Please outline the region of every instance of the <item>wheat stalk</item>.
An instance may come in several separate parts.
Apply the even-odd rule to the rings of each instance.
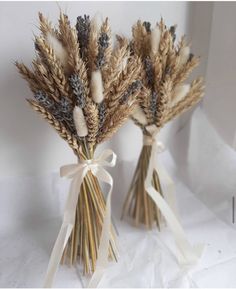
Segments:
[[[58,133],[69,145],[72,149],[76,155],[78,155],[79,145],[77,140],[63,125],[59,122],[47,111],[35,101],[30,99],[27,99],[27,100],[33,109],[41,114],[42,116]]]
[[[108,118],[105,123],[104,126],[104,130],[103,128],[101,135],[100,133],[97,139],[97,143],[100,143],[109,139],[124,123],[128,118],[132,112],[134,108],[134,102],[133,104],[127,107],[126,104],[124,107],[122,106],[117,110],[113,113],[112,117]]]

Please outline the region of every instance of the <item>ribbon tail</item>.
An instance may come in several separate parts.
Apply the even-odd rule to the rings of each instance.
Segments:
[[[176,202],[175,193],[174,195],[175,190],[175,186],[173,181],[165,169],[161,164],[156,162],[155,165],[155,170],[157,171],[160,181],[161,179],[162,185],[162,190],[164,197],[164,198],[167,202],[169,206],[172,210],[176,217],[179,219],[179,216]]]
[[[51,255],[46,276],[44,283],[44,288],[51,288],[53,285],[54,277],[63,254],[64,249],[70,236],[73,229],[73,225],[69,224],[63,224],[61,228],[55,244]]]
[[[202,254],[203,246],[201,245],[194,247],[190,244],[180,223],[175,213],[168,204],[158,191],[153,188],[152,183],[152,174],[155,167],[154,162],[155,153],[156,153],[155,149],[152,146],[152,149],[149,166],[147,176],[145,182],[145,188],[147,192],[160,210],[172,232],[178,249],[179,249],[179,253],[177,253],[177,258],[180,264],[184,265],[188,265],[196,263],[199,258]],[[168,176],[169,177],[164,179],[168,182],[172,179]],[[162,176],[167,176],[162,174]]]
[[[88,285],[88,288],[93,288],[97,287],[102,278],[103,275],[106,268],[108,264],[109,250],[110,237],[111,217],[111,197],[113,186],[113,180],[111,176],[107,171],[100,167],[96,172],[92,173],[97,176],[99,180],[100,180],[110,185],[110,189],[107,196],[106,205],[102,230],[99,247],[98,250],[98,256],[96,264],[96,269]]]
[[[146,190],[155,203],[158,207],[165,218],[167,223],[173,234],[175,239],[176,244],[181,254],[178,254],[177,258],[178,258],[180,264],[184,264],[186,265],[195,263],[201,255],[203,250],[199,248],[200,247],[195,248],[190,244],[185,235],[185,233],[183,229],[175,215],[159,192],[157,192],[154,188],[149,186],[150,187],[146,187]]]
[[[87,172],[87,168],[81,168],[82,171],[80,175],[76,174],[72,180],[69,193],[67,199],[64,212],[63,221],[61,228],[53,249],[50,259],[44,283],[44,288],[52,288],[54,279],[56,273],[65,248],[74,226],[75,218],[76,207],[80,191],[80,187],[85,176]],[[73,166],[70,167],[73,168]]]

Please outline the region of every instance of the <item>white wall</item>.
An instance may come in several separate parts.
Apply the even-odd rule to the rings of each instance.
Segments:
[[[13,64],[15,60],[21,60],[29,64],[34,54],[33,43],[33,32],[37,32],[37,12],[41,11],[50,18],[54,23],[57,19],[59,10],[56,2],[0,2],[0,33],[1,37],[0,54],[0,177],[47,173],[58,170],[61,165],[74,161],[74,156],[67,145],[46,122],[27,105],[25,98],[31,97],[31,93],[26,84],[19,76]],[[75,23],[77,16],[86,13],[92,15],[99,11],[110,19],[113,32],[120,33],[130,36],[131,26],[138,18],[145,19],[154,23],[162,15],[168,25],[178,23],[178,35],[186,33],[189,39],[194,39],[194,35],[197,35],[198,42],[193,42],[195,54],[202,54],[204,62],[206,63],[208,46],[207,38],[210,22],[208,13],[211,9],[211,4],[207,3],[195,4],[188,2],[65,2],[60,2],[60,6],[66,10],[72,22]],[[137,158],[141,144],[141,132],[131,123],[127,123],[109,144],[118,154],[119,159],[132,160]],[[209,11],[202,14],[201,21],[202,34],[198,34],[197,23],[198,10],[200,6],[202,12]],[[165,137],[172,135],[178,127],[178,121],[164,131]],[[205,68],[204,64],[200,72],[204,73]],[[129,144],[126,140],[129,135]]]
[[[204,101],[204,107],[208,116],[221,136],[228,145],[232,147],[236,131],[236,109],[235,111],[236,103],[236,59],[235,55],[236,49],[236,35],[235,31],[236,27],[236,2],[217,2],[214,6],[212,24],[208,64],[206,81],[207,79],[207,97]],[[235,143],[235,149],[236,147],[236,141]]]

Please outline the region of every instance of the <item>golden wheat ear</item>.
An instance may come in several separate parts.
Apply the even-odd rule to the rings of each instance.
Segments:
[[[34,110],[38,112],[58,133],[69,145],[75,153],[76,155],[78,154],[79,146],[78,141],[62,124],[56,120],[54,116],[47,111],[35,101],[31,99],[26,99],[27,101],[33,109]]]

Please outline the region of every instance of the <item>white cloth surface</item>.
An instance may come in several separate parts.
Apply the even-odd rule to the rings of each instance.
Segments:
[[[230,199],[234,188],[233,173],[232,169],[236,167],[236,157],[235,152],[224,145],[209,124],[203,113],[199,109],[193,114],[192,122],[176,135],[176,146],[175,151],[170,145],[170,152],[167,150],[160,155],[160,160],[175,181],[177,201],[179,206],[180,219],[191,243],[205,243],[205,250],[202,258],[198,264],[187,272],[180,268],[172,252],[176,248],[168,228],[163,227],[161,233],[154,229],[148,232],[143,228],[134,228],[127,220],[120,222],[119,217],[123,200],[134,169],[134,163],[120,162],[116,168],[109,170],[114,178],[115,185],[113,197],[113,214],[119,234],[118,241],[120,256],[118,263],[110,263],[99,286],[104,288],[120,287],[236,287],[236,233],[235,226],[230,223],[231,210]],[[69,182],[59,178],[57,174],[38,177],[32,176],[1,180],[0,209],[0,287],[38,287],[42,286],[50,254],[61,224],[61,217],[65,198],[68,191]],[[69,268],[65,264],[59,268],[54,287],[79,287],[86,286],[88,279],[81,275],[81,266]],[[191,132],[188,143],[189,149],[184,152],[186,148],[182,145],[191,127]]]

